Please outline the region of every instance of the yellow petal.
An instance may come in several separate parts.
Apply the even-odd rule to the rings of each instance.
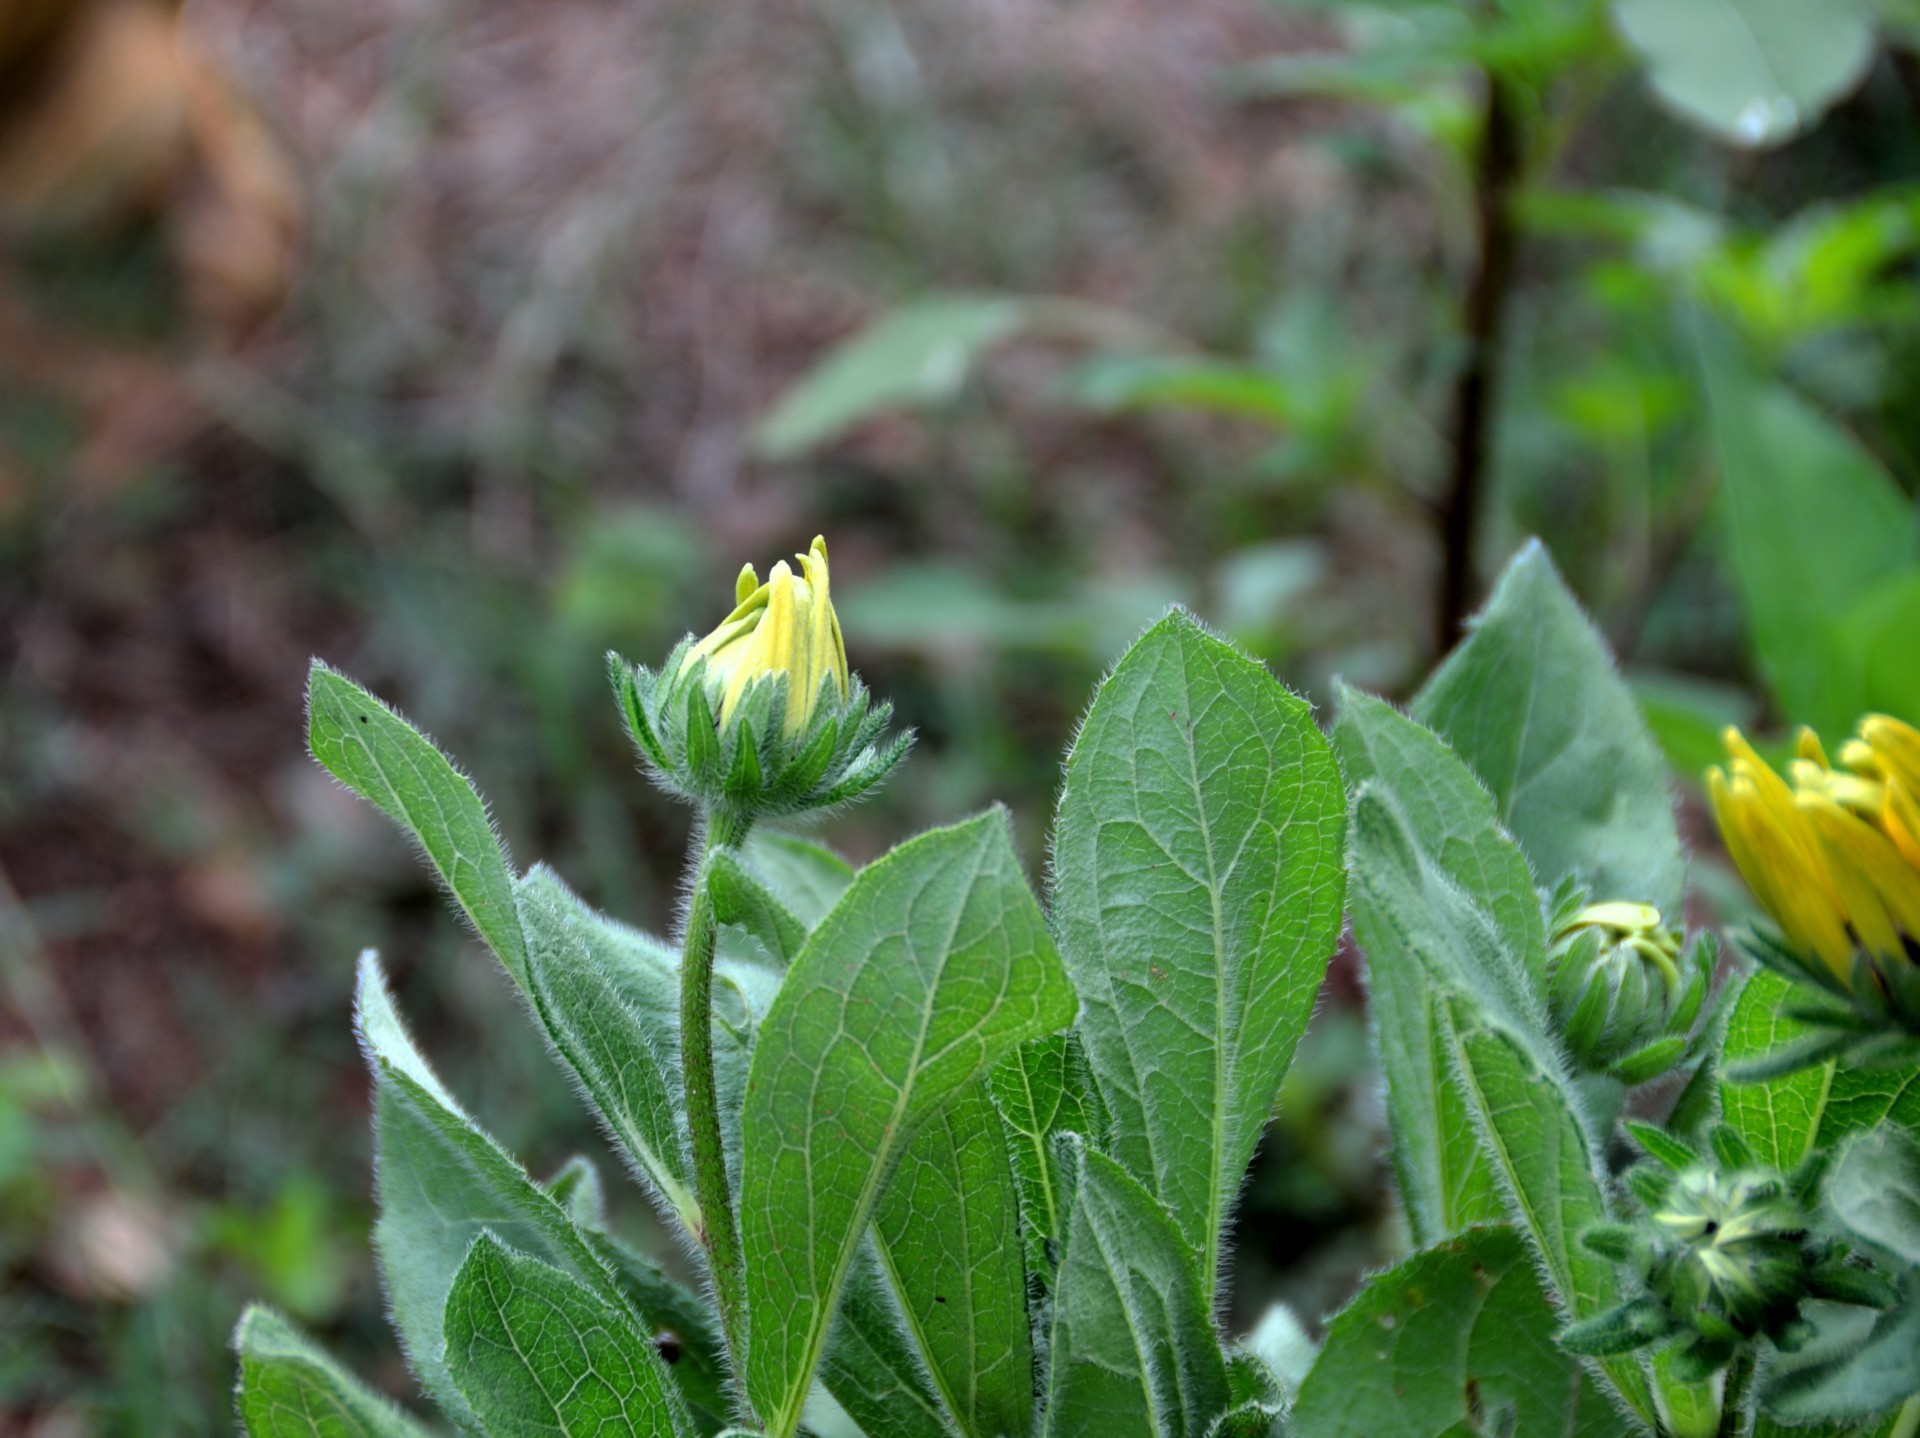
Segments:
[[[1920,872],[1920,800],[1899,780],[1890,778],[1884,787],[1884,800],[1880,816],[1881,826],[1909,865]]]
[[[1815,731],[1809,727],[1803,727],[1797,733],[1795,751],[1801,760],[1811,762],[1823,770],[1831,767],[1823,747]]]
[[[1801,797],[1801,808],[1826,846],[1830,861],[1829,868],[1850,926],[1862,946],[1882,959],[1904,954],[1894,907],[1905,899],[1896,880],[1904,872],[1913,886],[1911,913],[1920,921],[1920,877],[1907,870],[1889,841],[1875,829],[1822,795],[1809,794]]]
[[[1731,857],[1764,909],[1779,923],[1794,947],[1813,954],[1843,981],[1850,975],[1854,945],[1847,933],[1838,898],[1813,835],[1791,800],[1784,806],[1769,801],[1769,790],[1756,780],[1754,763],[1741,763],[1736,749],[1736,771],[1731,780],[1718,769],[1709,772],[1709,793],[1716,818]],[[1778,791],[1786,787],[1773,775]]]
[[[1859,727],[1861,737],[1871,748],[1875,757],[1889,776],[1898,777],[1910,794],[1920,794],[1920,733],[1911,726],[1889,716],[1874,713],[1863,719]]]
[[[755,593],[759,586],[754,564],[745,563],[736,579],[736,605],[743,604]]]

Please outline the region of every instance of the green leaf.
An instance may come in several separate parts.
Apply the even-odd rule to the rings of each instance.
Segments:
[[[276,1312],[256,1304],[245,1309],[232,1340],[239,1359],[238,1414],[250,1438],[425,1438],[425,1430],[388,1400],[366,1388]]]
[[[1920,1393],[1920,1267],[1906,1273],[1900,1304],[1884,1313],[1837,1305],[1827,1305],[1813,1337],[1799,1353],[1775,1360],[1762,1387],[1761,1404],[1767,1413],[1789,1425],[1837,1424],[1861,1421],[1886,1412]]]
[[[874,1211],[875,1245],[890,1277],[901,1311],[950,1414],[967,1438],[1025,1438],[1033,1404],[1033,1358],[1014,1178],[1002,1123],[981,1081],[969,1086],[924,1125],[907,1146]]]
[[[1834,1073],[1820,1121],[1816,1147],[1830,1148],[1846,1135],[1870,1129],[1885,1121],[1913,1133],[1920,1133],[1920,1065],[1911,1065],[1864,1068],[1838,1067]]]
[[[1521,846],[1541,887],[1550,889],[1568,873],[1588,884],[1595,898],[1652,903],[1671,920],[1678,919],[1686,871],[1664,763],[1602,639],[1561,580],[1543,546],[1533,540],[1510,563],[1466,640],[1455,649],[1413,701],[1411,713],[1448,743],[1494,796],[1499,821]]]
[[[386,813],[418,845],[468,921],[522,986],[526,981],[526,958],[513,901],[513,877],[505,849],[475,788],[431,742],[389,706],[317,660],[310,669],[308,692],[309,747],[315,758],[345,786]]]
[[[1834,1065],[1830,1062],[1758,1083],[1742,1084],[1722,1079],[1720,1087],[1722,1120],[1747,1142],[1758,1162],[1790,1173],[1809,1154],[1822,1127],[1834,1077]],[[1778,1013],[1780,1002],[1796,991],[1791,981],[1770,969],[1755,971],[1742,988],[1731,1013],[1722,1052],[1723,1067],[1750,1060],[1806,1036],[1808,1027]]]
[[[708,883],[718,924],[739,926],[756,939],[779,964],[788,965],[805,940],[808,929],[737,853],[722,847],[708,855]]]
[[[808,940],[765,1018],[751,1064],[745,1098],[741,1217],[753,1330],[746,1363],[747,1386],[756,1409],[776,1438],[793,1433],[842,1283],[887,1176],[918,1129],[1019,1042],[1072,1023],[1076,999],[1014,852],[1005,811],[992,810],[970,821],[913,838],[864,870]]]
[[[1851,1138],[1839,1151],[1823,1186],[1823,1201],[1836,1220],[1855,1237],[1920,1268],[1920,1146],[1911,1135],[1887,1125]]]
[[[673,1383],[689,1407],[710,1426],[723,1426],[732,1409],[724,1347],[718,1317],[705,1300],[669,1276],[659,1263],[631,1249],[605,1232],[589,1231],[586,1237],[613,1273],[617,1285],[656,1340],[668,1339],[678,1355],[670,1359],[657,1341]]]
[[[1308,708],[1256,664],[1176,609],[1139,639],[1103,683],[1070,753],[1055,837],[1053,909],[1065,956],[1086,1006],[1079,1029],[1113,1122],[1111,1154],[1167,1206],[1194,1254],[1211,1300],[1229,1216],[1339,936],[1343,893],[1343,803],[1338,771]]]
[[[819,844],[791,835],[755,829],[742,852],[748,864],[786,908],[811,932],[839,899],[855,876],[855,869],[842,858]]]
[[[754,447],[759,457],[772,460],[792,459],[830,443],[860,423],[889,409],[945,403],[958,393],[980,353],[1014,334],[1025,320],[1026,307],[1016,298],[947,294],[895,309],[836,347],[789,390],[755,428]]]
[[[455,1421],[471,1426],[475,1420],[446,1368],[443,1321],[448,1291],[475,1238],[484,1228],[521,1250],[549,1260],[605,1292],[614,1291],[604,1263],[558,1201],[531,1180],[512,1158],[461,1110],[424,1061],[402,1025],[376,959],[369,952],[361,960],[355,1025],[374,1077],[379,1218],[373,1235],[393,1320],[422,1385]]]
[[[1066,1208],[1052,1160],[1052,1137],[1060,1133],[1079,1133],[1101,1149],[1109,1143],[1110,1125],[1078,1034],[1069,1032],[1027,1041],[988,1073],[988,1088],[1004,1123],[1018,1191],[1027,1271],[1048,1287],[1065,1237]]]
[[[1290,1418],[1288,1438],[1435,1438],[1453,1431],[1541,1438],[1573,1435],[1581,1367],[1554,1343],[1556,1321],[1525,1246],[1510,1228],[1497,1226],[1472,1229],[1373,1278],[1331,1323],[1318,1359],[1304,1381]]]
[[[1074,1197],[1054,1301],[1045,1425],[1046,1438],[1107,1438],[1120,1434],[1170,1438],[1200,1438],[1230,1402],[1227,1372],[1188,1243],[1162,1207],[1116,1163],[1078,1142],[1061,1159],[1071,1168]]]
[[[530,965],[528,988],[537,1015],[555,1049],[606,1126],[630,1168],[689,1233],[699,1232],[699,1208],[692,1192],[679,1094],[678,987],[676,956],[646,936],[604,918],[583,904],[544,864],[531,870],[515,890]]]
[[[1863,704],[1857,653],[1841,631],[1845,617],[1870,600],[1883,583],[1912,567],[1920,550],[1914,508],[1877,460],[1852,437],[1793,393],[1756,377],[1722,334],[1703,333],[1703,355],[1723,471],[1733,564],[1746,610],[1753,649],[1781,710],[1835,740],[1849,731]]]
[[[1577,1104],[1563,1074],[1542,1066],[1512,1034],[1483,1025],[1469,1003],[1455,998],[1450,1007],[1457,1067],[1480,1128],[1482,1140],[1518,1225],[1533,1245],[1554,1288],[1556,1300],[1570,1322],[1591,1318],[1615,1306],[1623,1296],[1615,1265],[1585,1249],[1578,1241],[1581,1231],[1610,1219],[1599,1158],[1581,1121]],[[1599,1366],[1635,1412],[1649,1417],[1654,1409],[1646,1375],[1634,1356],[1600,1359]]]
[[[1827,0],[1812,6],[1801,0],[1615,0],[1614,13],[1621,32],[1646,62],[1655,92],[1676,111],[1725,140],[1750,147],[1777,145],[1810,127],[1862,79],[1873,53],[1873,12],[1863,0]]]
[[[643,1438],[675,1438],[691,1432],[651,1343],[624,1312],[551,1265],[510,1251],[488,1232],[481,1232],[459,1270],[448,1295],[445,1319],[448,1367],[487,1431],[498,1435],[592,1438],[612,1432]]]
[[[1544,1032],[1545,1016],[1528,975],[1545,970],[1545,928],[1524,855],[1498,827],[1491,798],[1461,761],[1432,733],[1377,698],[1343,687],[1333,737],[1348,783],[1356,788],[1352,846],[1354,936],[1367,958],[1369,1004],[1377,1054],[1387,1081],[1395,1171],[1416,1242],[1430,1243],[1474,1223],[1497,1220],[1504,1212],[1452,1067],[1438,1006],[1447,993],[1474,993],[1517,1025]]]
[[[925,1374],[925,1365],[905,1336],[901,1313],[870,1243],[858,1250],[846,1278],[821,1365],[821,1380],[833,1397],[867,1434],[881,1434],[888,1438],[951,1438],[952,1430]]]

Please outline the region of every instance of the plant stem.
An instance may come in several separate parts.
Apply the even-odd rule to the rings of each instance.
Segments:
[[[1726,1373],[1722,1396],[1719,1438],[1739,1438],[1746,1430],[1745,1418],[1746,1390],[1753,1374],[1755,1362],[1751,1347],[1740,1349],[1732,1361]]]
[[[717,929],[710,891],[708,861],[715,848],[737,846],[746,836],[752,820],[717,809],[706,817],[703,835],[698,842],[683,946],[680,1017],[684,1088],[694,1170],[695,1191],[701,1212],[699,1239],[707,1253],[717,1304],[740,1403],[746,1405],[744,1378],[745,1301],[743,1264],[728,1178],[715,1079],[712,1028],[712,981]]]
[[[1485,108],[1474,168],[1474,199],[1477,251],[1463,317],[1467,352],[1453,391],[1450,472],[1441,511],[1443,565],[1438,617],[1440,651],[1451,648],[1474,599],[1474,543],[1486,487],[1498,354],[1503,336],[1517,240],[1512,211],[1512,191],[1520,179],[1523,161],[1521,127],[1503,79],[1489,72],[1485,81]]]

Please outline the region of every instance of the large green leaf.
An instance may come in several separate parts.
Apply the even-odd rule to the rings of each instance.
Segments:
[[[882,1434],[889,1438],[952,1438],[952,1429],[926,1375],[925,1363],[908,1339],[898,1305],[869,1243],[857,1253],[847,1275],[821,1364],[821,1380],[833,1397],[866,1434]]]
[[[1920,553],[1920,532],[1912,505],[1877,460],[1847,433],[1785,388],[1758,379],[1718,333],[1705,334],[1704,360],[1723,471],[1733,564],[1747,613],[1753,650],[1783,712],[1836,740],[1850,729],[1864,702],[1859,644],[1846,631],[1849,616],[1874,603],[1885,584],[1911,569]]]
[[[1542,888],[1571,873],[1593,888],[1595,898],[1646,902],[1677,921],[1686,872],[1663,762],[1630,690],[1613,665],[1605,645],[1561,580],[1543,546],[1534,540],[1511,562],[1467,638],[1438,669],[1413,702],[1411,714],[1436,732],[1475,773],[1494,798],[1499,821],[1522,847]]]
[[[1839,1307],[1822,1314],[1814,1335],[1798,1353],[1778,1358],[1768,1371],[1760,1395],[1764,1409],[1786,1424],[1803,1429],[1818,1424],[1821,1438],[1897,1408],[1920,1393],[1920,1268],[1909,1269],[1902,1282],[1900,1302],[1885,1312]],[[1894,1431],[1910,1435],[1912,1426],[1895,1425]]]
[[[1015,1184],[1003,1125],[982,1080],[971,1085],[925,1123],[906,1148],[875,1209],[873,1226],[877,1249],[889,1273],[904,1317],[950,1414],[967,1438],[1025,1438],[1033,1404],[1033,1358]]]
[[[1200,1438],[1230,1401],[1228,1377],[1190,1248],[1163,1208],[1115,1162],[1077,1142],[1067,1156],[1074,1193],[1066,1242],[1054,1298],[1045,1425],[1046,1438],[1111,1438],[1121,1434],[1155,1438]]]
[[[528,954],[530,992],[536,1013],[558,1053],[606,1125],[631,1168],[690,1232],[699,1232],[699,1209],[692,1192],[679,1094],[678,993],[677,957],[649,937],[614,923],[586,907],[546,866],[535,866],[514,890]]]
[[[310,669],[308,693],[309,746],[316,759],[344,785],[385,812],[417,843],[467,919],[519,982],[526,983],[525,953],[513,900],[513,876],[503,845],[475,788],[431,742],[389,706],[317,660]]]
[[[1646,62],[1654,90],[1679,112],[1725,140],[1749,146],[1776,145],[1808,128],[1860,81],[1873,54],[1874,15],[1867,0],[1715,0],[1616,0],[1614,11],[1620,29]]]
[[[843,1281],[887,1177],[920,1127],[1019,1042],[1070,1024],[1076,1007],[1073,990],[1016,858],[1005,812],[997,810],[907,842],[865,869],[809,938],[765,1018],[750,1066],[743,1121],[742,1234],[753,1328],[745,1366],[753,1405],[776,1438],[793,1433]]]
[[[1482,1024],[1469,1000],[1450,1000],[1457,1069],[1494,1170],[1519,1228],[1531,1241],[1553,1286],[1553,1296],[1570,1322],[1594,1317],[1614,1306],[1623,1297],[1615,1265],[1582,1247],[1580,1233],[1610,1218],[1600,1157],[1593,1146],[1564,1073],[1545,1067],[1514,1035]],[[1652,1414],[1651,1392],[1638,1358],[1626,1355],[1601,1360],[1600,1367],[1630,1406],[1643,1417]]]
[[[253,1304],[243,1314],[232,1340],[239,1359],[238,1414],[250,1438],[425,1438],[425,1430],[386,1399],[366,1388],[277,1313]]]
[[[1545,967],[1544,926],[1524,856],[1498,827],[1491,798],[1462,763],[1432,733],[1375,697],[1342,688],[1333,738],[1348,782],[1357,789],[1352,837],[1354,935],[1367,958],[1369,1005],[1377,1053],[1387,1082],[1392,1150],[1399,1188],[1417,1242],[1427,1243],[1502,1214],[1488,1161],[1480,1150],[1460,1087],[1451,1080],[1452,1061],[1438,1006],[1447,992],[1483,993],[1515,1023],[1542,1025],[1526,974]]]
[[[596,1438],[609,1432],[640,1438],[682,1438],[692,1430],[649,1338],[634,1326],[629,1315],[555,1267],[507,1249],[488,1231],[475,1240],[451,1287],[445,1313],[447,1361],[455,1381],[490,1434],[523,1438]]]
[[[1900,1262],[1920,1269],[1920,1144],[1909,1134],[1889,1125],[1853,1137],[1839,1152],[1823,1187],[1823,1201],[1834,1218],[1857,1238],[1893,1256]]]
[[[1509,1227],[1493,1226],[1469,1230],[1373,1278],[1330,1325],[1318,1359],[1304,1380],[1287,1426],[1288,1438],[1440,1438],[1444,1435],[1509,1433],[1524,1438],[1569,1438],[1575,1434],[1581,1367],[1554,1344],[1555,1314],[1540,1286],[1528,1249]]]
[[[1078,1034],[1071,1031],[1027,1041],[989,1072],[988,1088],[1004,1122],[1018,1192],[1027,1272],[1047,1286],[1065,1237],[1066,1210],[1052,1158],[1052,1137],[1059,1133],[1079,1133],[1103,1150],[1109,1141],[1109,1122]]]
[[[1812,1150],[1821,1131],[1835,1076],[1832,1062],[1757,1083],[1720,1081],[1722,1120],[1741,1135],[1760,1163],[1791,1172]],[[1780,1003],[1795,990],[1790,980],[1770,970],[1759,969],[1748,978],[1731,1010],[1722,1052],[1723,1066],[1753,1060],[1806,1035],[1807,1027],[1778,1013]]]
[[[443,1322],[447,1294],[470,1246],[483,1230],[559,1266],[610,1296],[617,1291],[605,1264],[559,1202],[529,1178],[519,1165],[464,1113],[434,1075],[406,1033],[373,955],[361,959],[356,1026],[374,1078],[379,1219],[373,1234],[392,1316],[421,1384],[453,1419],[471,1426],[475,1420],[446,1368]]]
[[[1062,948],[1086,1006],[1079,1030],[1112,1118],[1112,1155],[1166,1205],[1194,1254],[1211,1300],[1230,1212],[1338,939],[1343,901],[1343,803],[1338,771],[1306,705],[1250,660],[1176,609],[1137,641],[1102,685],[1070,754],[1055,839],[1053,899]]]

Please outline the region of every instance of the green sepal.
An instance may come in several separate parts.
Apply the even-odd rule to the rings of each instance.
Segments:
[[[1558,1344],[1567,1351],[1590,1357],[1604,1357],[1630,1352],[1652,1343],[1672,1332],[1672,1324],[1660,1302],[1652,1296],[1643,1294],[1591,1318],[1568,1326],[1557,1337]]]

